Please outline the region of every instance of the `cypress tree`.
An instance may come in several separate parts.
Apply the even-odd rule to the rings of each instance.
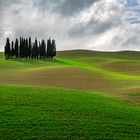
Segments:
[[[52,41],[51,48],[51,59],[54,59],[52,58],[56,56],[56,46],[54,38]]]
[[[23,44],[23,38],[20,37],[20,58],[23,58],[23,46],[22,48]]]
[[[46,55],[46,44],[45,40],[42,40],[41,45],[41,55],[44,59]]]
[[[35,49],[34,52],[35,50],[35,60],[37,58],[38,60],[39,51],[37,38],[36,37],[34,45]]]
[[[29,54],[29,46],[28,39],[26,37],[25,46],[25,57],[28,58]]]
[[[8,37],[6,42],[5,49],[5,58],[8,59],[10,58],[10,41]]]
[[[42,47],[40,41],[39,42],[39,52],[40,60],[42,57],[42,53],[41,55],[42,49]]]
[[[23,38],[22,47],[22,54],[24,59],[26,55],[26,51],[25,53],[26,49],[25,51],[26,47],[25,44],[26,46],[26,42],[25,38]]]
[[[10,50],[11,58],[15,57],[14,56],[14,52],[15,54],[14,47],[14,42],[12,40],[11,52]]]
[[[51,40],[50,38],[47,42],[47,58],[50,59],[51,55]]]
[[[18,39],[16,39],[15,44],[15,54],[16,58],[19,58],[19,50]]]
[[[30,59],[31,57],[32,53],[31,55],[32,50],[32,46],[30,45],[32,45],[31,41],[31,37],[29,37],[29,46],[28,55]]]
[[[35,49],[36,45],[35,47],[35,42],[33,43],[32,54],[32,59],[36,58],[35,57]]]

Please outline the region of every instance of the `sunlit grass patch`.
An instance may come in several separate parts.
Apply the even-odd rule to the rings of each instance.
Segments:
[[[65,89],[59,88],[52,88],[36,86],[0,86],[0,110],[1,114],[0,119],[1,120],[0,127],[0,138],[6,140],[11,138],[18,139],[50,139],[48,138],[57,139],[66,139],[64,138],[73,139],[81,138],[85,139],[138,139],[140,136],[140,132],[139,134],[140,127],[139,123],[140,119],[140,111],[138,107],[127,104],[120,102],[114,100],[103,96],[97,92],[84,92],[76,90]]]

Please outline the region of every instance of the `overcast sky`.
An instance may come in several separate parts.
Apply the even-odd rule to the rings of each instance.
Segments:
[[[57,47],[58,50],[81,49],[86,49],[104,51],[132,50],[140,50],[140,0],[0,0],[0,50],[4,50],[3,49],[5,42],[5,38],[8,37],[12,40],[16,38],[21,36],[26,37],[30,36],[34,39],[36,36],[39,39],[46,39],[50,37],[56,39]]]

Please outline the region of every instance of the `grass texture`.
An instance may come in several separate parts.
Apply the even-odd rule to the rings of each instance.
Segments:
[[[66,139],[74,140],[97,139],[134,139],[138,140],[140,137],[140,72],[140,53],[128,51],[120,52],[101,52],[81,50],[77,50],[73,51],[65,51],[59,52],[56,59],[52,61],[44,60],[5,60],[2,52],[0,55],[0,139],[4,140],[15,139],[39,139],[43,140]]]

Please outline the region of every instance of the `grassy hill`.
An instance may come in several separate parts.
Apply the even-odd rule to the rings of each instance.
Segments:
[[[0,53],[0,113],[3,115],[0,115],[0,139],[57,139],[139,139],[140,135],[140,107],[140,52],[133,52],[129,51],[119,52],[101,52],[82,50],[76,50],[72,51],[59,51],[56,60],[51,61],[43,60],[5,60],[2,53]]]
[[[132,60],[136,59],[140,59],[140,52],[138,51],[126,51],[110,52],[101,52],[97,51],[85,50],[70,50],[68,51],[59,51],[57,55],[60,57],[68,58],[72,58],[85,57],[94,57],[107,58],[111,58],[126,59]]]
[[[123,103],[104,97],[97,93],[81,92],[83,91],[54,88],[38,87],[10,86],[1,86],[0,91],[1,103],[0,101],[1,109],[1,125],[0,129],[1,139],[39,139],[95,139],[130,139],[138,139],[140,135],[140,127],[139,123],[140,119],[140,108],[136,107]]]

